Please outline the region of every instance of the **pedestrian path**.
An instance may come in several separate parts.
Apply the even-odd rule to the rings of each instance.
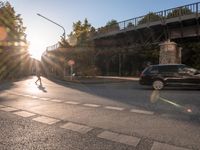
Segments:
[[[86,125],[81,124],[68,121],[64,121],[63,123],[61,119],[54,118],[47,116],[39,115],[32,112],[27,111],[12,107],[4,105],[0,105],[0,111],[4,111],[24,118],[30,118],[34,121],[45,124],[50,125],[55,125],[57,124],[57,127],[66,130],[68,130],[82,134],[87,134],[93,130],[96,128]],[[140,137],[129,135],[124,134],[111,131],[110,131],[103,129],[103,131],[96,136],[101,139],[102,139],[119,143],[128,145],[137,148],[137,147],[141,140],[141,137]],[[150,149],[153,150],[191,150],[193,149],[184,148],[179,146],[171,145],[166,143],[162,143],[157,141],[154,141],[153,144]],[[57,123],[61,122],[62,122],[62,124],[60,125]]]

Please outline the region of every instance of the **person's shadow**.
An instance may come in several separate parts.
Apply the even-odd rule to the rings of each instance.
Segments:
[[[46,90],[45,89],[45,88],[41,83],[38,87],[38,89],[46,93],[48,91]]]

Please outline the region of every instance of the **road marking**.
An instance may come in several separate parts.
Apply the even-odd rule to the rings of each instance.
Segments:
[[[34,99],[40,98],[36,96],[28,96],[30,97]]]
[[[9,112],[18,110],[18,109],[10,107],[2,107],[4,108],[0,108],[0,110],[6,111]]]
[[[94,104],[82,104],[85,106],[92,107],[96,107],[94,108],[99,107],[100,107],[100,105]]]
[[[178,147],[171,145],[163,143],[158,142],[154,142],[152,147],[151,150],[190,150],[190,149],[179,147]]]
[[[66,129],[78,132],[82,134],[86,134],[88,132],[93,129],[93,128],[83,125],[72,123],[68,122],[70,123],[67,123],[59,127]]]
[[[5,107],[7,106],[1,105],[0,104],[0,108]]]
[[[67,101],[63,103],[75,105],[80,104],[79,102],[71,101]]]
[[[104,107],[107,109],[114,110],[118,110],[121,111],[125,109],[121,107],[119,107],[107,106]]]
[[[37,117],[33,119],[35,121],[47,124],[51,125],[52,124],[59,122],[60,120],[48,117],[42,116],[38,117]]]
[[[50,98],[46,98],[42,97],[44,98],[39,98],[39,99],[47,101],[48,100],[50,100]]]
[[[153,115],[154,113],[155,112],[142,110],[135,109],[131,109],[130,112],[144,114]]]
[[[24,111],[20,111],[12,113],[18,115],[20,116],[23,117],[30,117],[36,115],[36,114]]]
[[[54,99],[53,99],[49,101],[56,102],[62,102],[62,100]]]
[[[112,141],[121,143],[129,145],[134,146],[136,147],[140,140],[140,138],[135,137],[122,134],[120,134],[108,131],[103,131],[105,132],[100,133],[97,137]]]
[[[27,97],[31,97],[33,95],[29,95],[25,94],[21,96]]]

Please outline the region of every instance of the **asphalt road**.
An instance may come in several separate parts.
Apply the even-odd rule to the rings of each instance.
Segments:
[[[35,76],[30,78],[11,83],[5,83],[0,86],[0,134],[0,149],[93,149],[111,149],[115,150],[120,149],[155,150],[177,150],[200,149],[200,129],[199,125],[200,121],[199,113],[200,103],[199,99],[200,95],[199,89],[177,88],[168,88],[158,93],[151,90],[151,88],[140,86],[136,81],[96,84],[84,84],[64,82],[63,81],[55,82],[42,78],[42,86],[34,84]]]

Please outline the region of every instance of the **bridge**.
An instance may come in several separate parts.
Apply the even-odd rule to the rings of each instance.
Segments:
[[[144,63],[149,62],[155,64],[160,62],[160,53],[162,48],[160,48],[160,44],[167,41],[171,41],[175,42],[170,46],[174,47],[174,57],[182,58],[183,62],[189,65],[193,65],[193,61],[195,53],[191,52],[190,47],[185,47],[184,46],[189,44],[186,42],[194,42],[198,43],[200,35],[200,2],[195,3],[156,12],[151,12],[143,16],[138,17],[122,21],[119,22],[110,26],[101,27],[91,34],[90,42],[94,49],[95,56],[93,58],[95,66],[97,66],[101,71],[103,75],[134,75],[138,73],[144,67]],[[54,46],[47,47],[46,52],[58,49],[59,48],[59,44],[52,45]],[[163,58],[169,58],[170,61],[171,54],[167,53],[166,54],[162,54]],[[163,49],[165,53],[165,46],[162,45]],[[183,47],[183,48],[182,52],[180,49],[179,47]],[[180,50],[179,54],[175,53]],[[176,62],[181,62],[181,59]],[[167,59],[166,63],[169,62]],[[181,51],[182,53],[182,57],[181,57]]]
[[[200,14],[200,2],[196,3],[195,3],[182,6],[169,9],[157,12],[152,12],[146,15],[134,18],[119,22],[110,26],[99,28],[93,37],[94,41],[96,39],[104,38],[109,36],[113,36],[118,34],[122,34],[136,31],[140,31],[146,29],[151,29],[154,33],[154,30],[160,30],[165,33],[165,38],[168,39],[173,39],[199,36],[200,34],[199,20]]]

